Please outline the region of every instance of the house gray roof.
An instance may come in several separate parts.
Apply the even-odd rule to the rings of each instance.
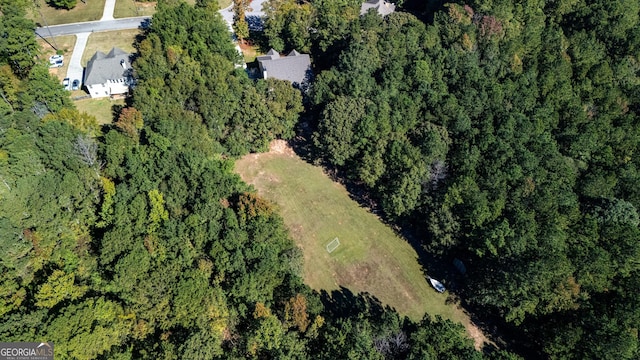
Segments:
[[[276,55],[274,56],[279,57],[279,53],[273,49],[270,49],[269,52],[268,51],[266,55]]]
[[[368,0],[361,4],[360,16],[367,13],[369,9],[375,9],[376,12],[383,17],[392,13],[395,11],[395,4],[390,3],[383,0]]]
[[[305,80],[311,68],[310,58],[308,54],[302,54],[293,49],[287,56],[281,56],[278,52],[272,49],[265,55],[257,57],[258,62],[264,78],[274,78],[282,80],[286,80],[301,85]]]
[[[110,80],[114,80],[128,77],[127,76],[127,70],[131,69],[130,58],[130,54],[118,48],[114,47],[107,55],[99,51],[95,53],[87,63],[84,80],[84,84],[88,86],[98,84],[103,84]]]

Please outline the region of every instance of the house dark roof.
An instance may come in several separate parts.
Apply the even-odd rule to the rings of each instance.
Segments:
[[[88,86],[98,84],[103,84],[110,80],[122,79],[127,77],[126,73],[131,67],[129,54],[122,50],[114,47],[108,54],[98,51],[92,56],[87,65],[85,73],[84,84]]]
[[[292,83],[302,84],[311,68],[310,58],[308,54],[302,54],[293,49],[287,56],[281,56],[278,52],[272,49],[265,55],[257,57],[258,62],[264,78],[273,78],[290,81]]]
[[[395,11],[395,4],[390,3],[383,0],[368,0],[361,4],[361,8],[360,15],[363,15],[367,13],[369,9],[374,9],[383,17],[392,13]]]

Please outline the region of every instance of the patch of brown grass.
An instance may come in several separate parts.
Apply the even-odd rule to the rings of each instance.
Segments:
[[[243,55],[245,63],[250,63],[256,60],[257,56],[259,56],[259,47],[248,42],[247,42],[239,44],[239,46]]]

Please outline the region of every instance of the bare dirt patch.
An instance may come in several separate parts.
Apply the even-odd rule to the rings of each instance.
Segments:
[[[352,284],[358,287],[364,287],[371,282],[371,278],[376,276],[376,268],[371,266],[368,262],[358,262],[348,266],[340,267],[338,268],[337,275],[338,282],[344,284]]]
[[[485,344],[489,344],[496,345],[492,341],[488,339],[486,335],[473,323],[469,322],[464,324],[467,332],[469,336],[473,339],[476,350],[481,350]]]
[[[284,154],[289,156],[293,156],[296,154],[295,153],[285,140],[275,140],[270,143],[270,149],[269,153],[274,154]]]
[[[280,156],[285,155],[291,157],[296,156],[295,153],[285,140],[273,140],[269,146],[269,152],[263,153],[254,153],[246,155],[242,160],[250,163],[249,168],[256,169],[260,161],[266,157]],[[265,173],[264,171],[258,171],[253,178],[240,174],[244,181],[253,185],[257,185],[258,181],[264,181]],[[270,175],[266,176],[266,180],[270,180],[272,179],[279,182],[279,178],[275,176],[272,172]]]

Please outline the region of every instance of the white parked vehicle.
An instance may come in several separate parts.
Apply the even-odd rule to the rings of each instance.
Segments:
[[[447,290],[446,289],[443,284],[439,281],[435,279],[429,277],[428,279],[431,284],[434,288],[434,289],[440,293],[442,293]]]
[[[50,64],[53,65],[64,60],[64,55],[52,55],[49,59]]]

